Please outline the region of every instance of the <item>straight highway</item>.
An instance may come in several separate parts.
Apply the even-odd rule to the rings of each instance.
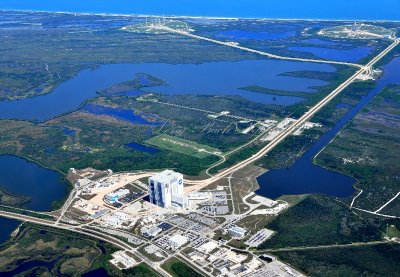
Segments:
[[[174,33],[185,36],[197,39],[210,42],[217,44],[235,48],[241,50],[265,56],[269,58],[286,60],[304,62],[308,62],[321,63],[330,64],[343,65],[360,68],[364,68],[364,66],[359,64],[346,62],[335,61],[315,59],[300,58],[283,56],[277,55],[270,53],[241,46],[232,42],[221,41],[209,38],[203,36],[195,35],[191,33],[171,28],[164,25],[154,25],[152,28],[165,31],[167,32]]]
[[[102,241],[109,243],[118,248],[122,250],[130,252],[140,257],[143,261],[145,263],[149,265],[154,269],[161,275],[165,277],[170,277],[171,275],[165,271],[157,264],[151,261],[147,258],[140,254],[135,248],[123,241],[109,234],[90,229],[84,227],[71,225],[53,221],[30,216],[11,212],[3,211],[0,210],[0,216],[3,217],[18,220],[24,222],[29,222],[35,224],[60,229],[77,233],[91,237],[96,239]]]
[[[371,72],[371,68],[400,43],[398,38],[389,46],[369,62],[366,66],[350,63],[321,60],[296,58],[284,57],[244,47],[227,42],[223,42],[172,29],[161,25],[159,28],[167,31],[227,46],[236,48],[242,50],[251,52],[272,58],[297,61],[337,64],[352,66],[359,68],[358,71],[340,85],[314,106],[310,108],[307,112],[295,121],[272,140],[258,152],[252,156],[204,180],[186,180],[185,183],[196,185],[196,190],[206,186],[220,179],[228,176],[240,169],[256,161],[264,156],[295,131],[299,127],[306,122],[338,95],[362,75],[366,73]],[[125,251],[131,252],[138,256],[147,264],[155,268],[163,276],[171,276],[165,271],[159,267],[159,265],[149,260],[138,252],[131,246],[125,242],[113,236],[103,232],[87,228],[84,226],[76,226],[69,224],[63,223],[59,220],[55,221],[48,220],[26,215],[4,211],[0,211],[0,216],[41,225],[75,232],[107,242]],[[68,207],[72,201],[75,192],[73,191],[65,206]],[[60,219],[65,211],[63,208]]]
[[[240,162],[233,166],[224,170],[209,178],[204,180],[187,181],[188,184],[201,185],[201,187],[206,186],[256,161],[264,156],[295,131],[299,127],[310,119],[314,115],[351,84],[372,67],[391,51],[400,43],[400,39],[397,39],[378,55],[370,61],[367,65],[363,66],[354,74],[314,106],[308,110],[305,114],[292,123],[288,128],[284,130],[257,153],[249,158]]]

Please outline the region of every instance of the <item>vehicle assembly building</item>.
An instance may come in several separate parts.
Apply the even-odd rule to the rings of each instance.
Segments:
[[[149,191],[150,203],[157,205],[161,207],[166,208],[173,207],[181,209],[187,207],[187,199],[184,195],[183,175],[179,173],[170,170],[166,170],[161,172],[156,175],[149,178]]]

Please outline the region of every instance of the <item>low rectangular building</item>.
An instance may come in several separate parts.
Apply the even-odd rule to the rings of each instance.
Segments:
[[[120,189],[117,191],[109,193],[104,196],[104,200],[107,204],[108,203],[112,204],[116,202],[121,198],[129,194],[131,192],[127,189]]]
[[[244,228],[237,226],[233,226],[229,228],[228,227],[227,231],[232,237],[241,238],[243,238],[246,234],[247,230]]]
[[[182,235],[177,234],[169,238],[170,245],[177,249],[184,245],[188,242],[188,238]]]
[[[153,226],[149,228],[147,227],[142,227],[141,230],[141,234],[146,237],[154,237],[161,233],[163,229],[157,226]]]

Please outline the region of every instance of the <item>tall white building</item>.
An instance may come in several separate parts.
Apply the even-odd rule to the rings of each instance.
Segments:
[[[187,200],[184,195],[183,175],[179,173],[175,172],[171,170],[166,170],[158,174],[149,178],[149,191],[150,203],[157,205],[161,207],[170,207],[185,208],[187,204]]]

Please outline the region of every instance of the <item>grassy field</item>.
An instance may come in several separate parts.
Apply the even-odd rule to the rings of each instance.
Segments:
[[[239,170],[232,175],[231,181],[231,185],[232,197],[234,208],[236,213],[242,213],[248,211],[249,207],[247,204],[243,203],[243,198],[250,193],[253,192],[259,188],[256,178],[260,175],[265,172],[265,169],[251,165]]]
[[[192,141],[185,140],[180,138],[167,135],[160,135],[150,139],[146,141],[146,143],[157,147],[180,153],[198,158],[204,158],[208,156],[219,152],[219,150],[206,145],[202,145]]]
[[[164,263],[160,266],[164,269],[174,277],[189,277],[187,276],[194,277],[199,277],[203,276],[183,262],[176,258],[171,258]]]
[[[156,272],[153,269],[147,265],[143,263],[140,264],[130,269],[128,269],[122,270],[123,276],[127,276],[144,277],[156,277],[161,276]]]
[[[370,276],[377,276],[388,277],[397,276],[400,271],[400,264],[398,260],[400,253],[400,245],[394,243],[390,244],[383,244],[372,246],[362,246],[341,248],[321,249],[304,250],[300,251],[280,252],[273,253],[286,262],[287,262],[310,276],[332,277],[343,276],[349,277]]]

